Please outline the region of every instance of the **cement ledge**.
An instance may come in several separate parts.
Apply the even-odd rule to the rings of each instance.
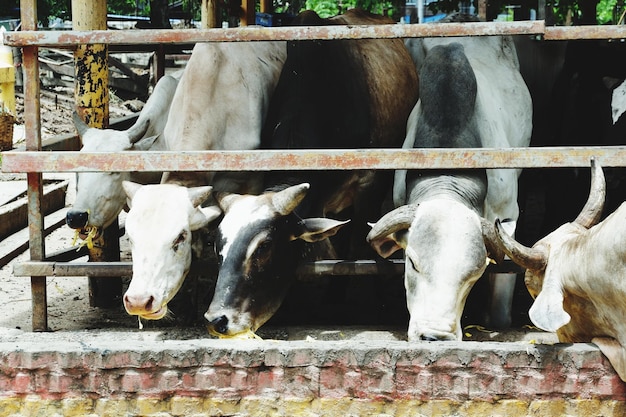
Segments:
[[[392,403],[445,401],[456,404],[476,402],[499,403],[508,400],[530,404],[535,401],[613,401],[619,404],[626,400],[626,385],[618,377],[607,360],[593,344],[534,344],[526,342],[429,342],[411,343],[399,340],[376,340],[302,341],[189,339],[185,340],[158,340],[157,333],[128,332],[135,337],[110,339],[98,334],[71,340],[40,334],[40,340],[0,339],[0,396],[22,400],[32,395],[51,401],[80,397],[92,400],[151,398],[157,401],[168,401],[173,398],[195,398],[242,403],[256,399],[287,399],[305,402],[328,401],[349,398],[354,401]]]

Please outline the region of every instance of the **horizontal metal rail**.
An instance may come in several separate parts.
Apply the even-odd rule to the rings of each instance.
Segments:
[[[50,152],[30,151],[18,152],[14,151],[2,153],[2,172],[10,173],[25,172],[85,172],[106,171],[110,172],[135,171],[248,171],[293,170],[364,169],[443,169],[466,168],[497,168],[588,167],[593,156],[604,167],[626,166],[626,146],[609,146],[605,147],[555,147],[499,148],[377,149],[345,150],[282,150],[154,152],[91,153],[74,151]]]
[[[90,276],[109,277],[132,276],[132,262],[62,262],[40,261],[25,261],[14,264],[13,275],[17,277],[40,276],[60,276],[79,277]],[[372,275],[400,275],[404,273],[404,259],[391,259],[389,260],[358,260],[354,261],[338,260],[323,260],[301,264],[297,270],[297,275],[306,276],[324,276],[328,275],[341,276]],[[518,272],[522,269],[510,261],[506,261],[501,265],[489,265],[489,271],[494,272]],[[192,265],[191,273],[198,272],[205,273],[207,266],[217,266],[208,262],[198,262]]]
[[[7,32],[4,36],[4,43],[11,46],[21,47],[26,46],[70,48],[83,44],[140,45],[151,43],[181,44],[201,42],[223,42],[291,40],[371,39],[473,36],[513,35],[542,35],[544,40],[601,39],[626,39],[626,25],[580,26],[556,26],[546,27],[544,21],[517,21],[515,22],[481,22],[465,23],[392,25],[350,26],[341,25],[333,26],[266,27],[251,26],[223,29],[157,29],[114,31],[103,30],[97,31],[33,31]]]
[[[251,26],[223,29],[156,29],[113,31],[105,30],[83,31],[25,31],[4,33],[4,44],[18,47],[25,46],[50,47],[61,48],[89,44],[130,45],[152,43],[168,43],[225,42],[285,40],[374,39],[404,38],[421,37],[480,36],[499,35],[545,34],[545,21],[519,21],[517,22],[482,22],[435,24],[417,24],[403,25],[397,24],[375,25],[352,25],[271,27]],[[620,32],[626,36],[626,32]]]

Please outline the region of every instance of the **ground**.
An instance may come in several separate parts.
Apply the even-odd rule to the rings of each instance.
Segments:
[[[118,340],[152,340],[202,338],[209,337],[202,319],[202,310],[208,306],[209,294],[201,297],[196,317],[192,322],[182,325],[176,316],[160,322],[143,322],[144,328],[140,331],[137,319],[127,315],[121,304],[109,309],[90,307],[88,277],[47,277],[48,319],[50,332],[45,333],[45,338],[67,340],[110,338]],[[0,340],[12,340],[19,341],[40,340],[42,333],[32,333],[31,295],[29,277],[14,277],[12,271],[15,263],[30,259],[26,251],[0,270],[0,306],[3,312],[0,316]],[[298,326],[293,323],[264,326],[259,332],[261,337],[292,340],[305,339],[334,340],[349,339],[361,339],[406,340],[406,321],[398,321],[391,325],[382,321],[376,325],[351,325],[345,320],[337,325]],[[71,117],[73,106],[72,92],[63,86],[50,90],[42,90],[41,106],[42,138],[46,139],[61,134],[74,133]],[[502,331],[492,331],[474,326],[466,328],[465,340],[530,341],[551,343],[556,341],[554,334],[539,332],[534,328],[524,327]],[[72,247],[75,232],[64,225],[46,238],[46,254]],[[18,115],[15,130],[15,147],[22,146],[24,140],[22,111],[23,101],[20,95],[18,99]],[[123,116],[131,112],[124,102],[113,97],[111,101],[111,118]],[[44,174],[44,177],[71,179],[65,203],[68,208],[72,203],[74,191],[74,176],[70,174]],[[302,305],[313,304],[310,297],[304,297],[301,304],[299,300],[285,303],[292,308],[302,309]],[[358,284],[370,288],[389,287],[384,283],[360,280]],[[120,242],[123,250],[122,258],[129,258],[127,240],[123,237]],[[5,181],[24,177],[24,175],[3,174],[1,179]],[[392,309],[404,310],[401,294]],[[355,305],[367,312],[368,306],[361,301]],[[401,284],[396,291],[403,291]],[[393,298],[394,291],[388,290]]]

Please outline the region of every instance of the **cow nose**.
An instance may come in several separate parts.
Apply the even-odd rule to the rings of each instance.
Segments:
[[[140,310],[146,312],[152,311],[154,300],[153,296],[130,295],[126,294],[124,297],[124,302],[126,307],[129,312]]]
[[[84,228],[87,224],[88,218],[88,213],[85,211],[73,210],[69,210],[66,214],[66,224],[71,228],[76,229],[80,229]]]
[[[226,334],[228,331],[228,318],[224,315],[223,315],[216,318],[209,322],[209,325],[218,333],[222,334]]]

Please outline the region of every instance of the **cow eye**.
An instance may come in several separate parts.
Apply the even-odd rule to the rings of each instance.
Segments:
[[[259,265],[266,262],[270,258],[271,254],[272,242],[269,238],[259,243],[254,253],[254,259],[256,264]]]
[[[179,245],[185,241],[186,239],[186,232],[184,231],[182,231],[174,241],[172,246],[174,251],[177,252],[179,248]]]

